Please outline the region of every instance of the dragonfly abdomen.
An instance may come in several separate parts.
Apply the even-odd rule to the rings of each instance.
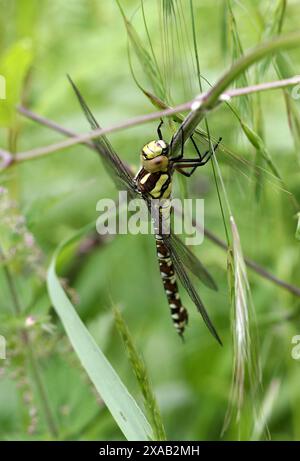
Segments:
[[[190,268],[194,274],[204,276],[205,283],[212,288],[217,288],[210,276],[202,265],[184,244],[172,234],[169,227],[171,210],[170,202],[172,183],[172,175],[177,164],[179,172],[183,173],[184,165],[189,160],[183,158],[183,141],[181,156],[172,159],[169,155],[172,148],[163,140],[160,128],[163,124],[162,120],[157,130],[158,140],[152,141],[144,146],[141,152],[141,168],[133,179],[131,172],[125,165],[116,153],[104,135],[94,139],[92,143],[108,168],[109,173],[115,181],[118,188],[123,190],[124,186],[132,198],[140,194],[145,201],[151,216],[156,236],[156,243],[162,279],[171,310],[171,314],[178,333],[182,336],[188,319],[188,315],[180,300],[175,275],[175,270],[183,286],[196,306],[213,336],[221,343],[220,339],[203,305],[186,272],[185,267]],[[83,111],[93,130],[99,129],[99,125],[78,89],[70,78],[69,78]],[[196,149],[200,158],[198,164],[193,166],[191,172],[186,175],[190,176],[197,166],[203,165],[208,162],[207,156],[209,152],[202,155]],[[155,199],[159,199],[158,205]]]
[[[161,277],[170,309],[172,320],[176,330],[181,337],[184,333],[185,327],[188,321],[188,314],[186,309],[182,304],[180,297],[173,264],[170,253],[163,240],[161,233],[163,231],[168,234],[170,218],[170,203],[169,199],[171,194],[171,185],[172,187],[171,174],[167,171],[158,171],[151,173],[142,168],[136,178],[137,182],[138,188],[142,193],[146,194],[152,198],[163,200],[154,207],[154,220],[153,218],[157,253]]]
[[[188,314],[186,308],[182,304],[180,297],[173,264],[169,251],[165,245],[160,235],[156,235],[156,246],[159,265],[162,280],[164,288],[168,301],[171,313],[172,320],[176,330],[181,337],[184,332],[186,326],[188,322]]]

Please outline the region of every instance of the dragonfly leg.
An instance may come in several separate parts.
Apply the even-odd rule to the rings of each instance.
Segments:
[[[212,155],[212,152],[211,155],[206,158],[202,157],[202,160],[199,160],[198,162],[193,159],[182,159],[183,164],[181,166],[181,162],[177,162],[177,166],[175,163],[175,169],[181,174],[187,177],[193,176],[192,175],[198,167],[203,166],[209,161]],[[191,171],[187,172],[183,170],[186,168],[190,168],[192,167]],[[185,162],[191,161],[192,160],[191,164]]]
[[[201,160],[204,160],[209,154],[209,159],[217,149],[219,145],[222,140],[222,137],[220,137],[218,141],[213,147],[213,149],[209,149],[201,156],[200,152],[192,136],[194,135],[191,135],[191,139],[195,148],[195,149]]]
[[[200,152],[198,153],[199,157],[198,161],[194,159],[179,159],[173,164],[176,170],[181,174],[187,177],[193,176],[192,175],[198,167],[203,166],[208,163],[212,156],[214,151],[216,150],[221,140],[221,137],[214,147],[214,150],[209,150],[202,155],[204,156],[201,156]],[[189,168],[192,167],[191,171],[187,172],[183,170],[186,168]]]
[[[177,171],[181,174],[187,177],[191,177],[198,167],[203,166],[210,160],[211,156],[210,156],[204,160],[197,162],[194,161],[193,163],[189,165],[189,164],[180,165],[180,163],[177,165],[175,165],[176,171]],[[192,166],[192,169],[188,172],[183,170],[186,168],[191,168]],[[185,159],[188,160],[192,160],[190,159]]]
[[[197,166],[194,166],[190,172],[187,172],[180,168],[176,168],[176,171],[184,176],[189,177],[191,177],[194,172],[197,168]]]
[[[162,126],[164,122],[163,123],[163,119],[160,119],[160,121],[159,125],[157,129],[158,138],[159,140],[163,140],[163,138],[161,130],[161,126]]]
[[[193,138],[193,133],[190,137],[190,138],[197,153],[200,159],[201,161],[202,159],[202,157],[199,149],[194,139]],[[205,157],[206,152],[204,155]]]
[[[191,139],[198,155],[199,157],[199,161],[198,161],[194,159],[186,159],[182,158],[177,160],[174,165],[177,170],[180,174],[182,174],[187,177],[190,177],[195,171],[199,166],[204,166],[211,158],[213,154],[217,149],[222,139],[221,136],[218,141],[215,145],[214,144],[213,150],[209,149],[201,157],[201,154],[192,136],[191,135]],[[184,168],[190,168],[188,167],[192,166],[192,171],[188,172],[183,171]],[[184,164],[180,165],[181,161]],[[193,165],[189,164],[188,165],[189,162],[193,164]]]

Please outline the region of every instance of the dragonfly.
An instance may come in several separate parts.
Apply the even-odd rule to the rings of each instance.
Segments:
[[[172,139],[169,145],[163,138],[161,128],[163,123],[162,119],[157,129],[157,139],[149,142],[141,148],[141,167],[135,176],[129,167],[125,164],[114,150],[106,136],[102,135],[92,140],[95,148],[99,154],[105,168],[119,190],[126,190],[130,198],[143,197],[150,211],[153,201],[158,200],[167,203],[171,196],[173,175],[175,171],[189,177],[195,172],[198,167],[203,166],[209,161],[213,152],[217,149],[221,139],[215,144],[214,149],[208,150],[202,156],[192,136],[191,139],[199,158],[184,158],[184,141],[182,133],[181,153],[176,156],[172,156]],[[201,262],[183,242],[177,235],[173,233],[171,227],[166,233],[164,224],[170,216],[168,206],[164,207],[159,206],[159,219],[154,219],[154,229],[157,257],[162,281],[168,302],[173,323],[178,334],[183,340],[183,335],[188,322],[188,313],[186,307],[182,303],[177,282],[178,279],[201,315],[209,331],[218,342],[222,344],[220,337],[208,314],[204,305],[188,274],[188,270],[210,288],[217,291],[217,286],[212,276]],[[73,80],[68,75],[68,78],[92,130],[100,129],[100,126]]]

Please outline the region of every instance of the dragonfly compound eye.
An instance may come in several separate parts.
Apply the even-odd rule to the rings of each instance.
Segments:
[[[163,154],[163,150],[167,147],[164,141],[151,141],[143,147],[142,151],[142,155],[145,160],[151,160]]]

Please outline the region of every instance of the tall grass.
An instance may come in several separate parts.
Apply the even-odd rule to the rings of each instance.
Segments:
[[[228,102],[215,110],[219,96],[230,84],[241,86],[294,75],[289,53],[277,49],[299,43],[299,34],[285,35],[284,28],[294,7],[283,0],[264,2],[237,2],[226,0],[212,13],[210,2],[163,0],[156,2],[137,1],[131,14],[132,2],[73,2],[64,7],[46,0],[38,10],[32,0],[25,2],[5,2],[11,22],[0,17],[1,38],[6,51],[0,54],[0,74],[6,74],[10,84],[8,98],[0,102],[1,158],[5,160],[5,153],[16,157],[37,145],[46,145],[53,139],[41,128],[19,118],[15,106],[21,101],[45,116],[81,129],[83,122],[66,88],[65,73],[74,69],[98,111],[104,110],[108,121],[124,111],[145,111],[143,95],[157,108],[161,109],[189,99],[205,89],[211,90],[208,99],[185,118],[181,113],[168,118],[165,136],[170,139],[183,121],[188,137],[194,129],[203,151],[221,135],[225,138],[211,165],[181,185],[181,195],[206,193],[208,221],[216,233],[225,232],[228,247],[227,260],[228,297],[225,284],[225,259],[206,243],[201,250],[218,277],[220,292],[210,295],[203,291],[225,338],[223,350],[215,350],[192,314],[188,340],[182,348],[166,330],[162,297],[151,244],[128,241],[109,245],[106,239],[85,239],[84,251],[76,253],[73,246],[87,231],[83,224],[95,219],[93,205],[99,193],[107,196],[110,186],[105,174],[81,145],[76,152],[75,143],[65,156],[58,154],[33,163],[30,156],[22,165],[11,165],[0,174],[1,294],[1,334],[8,338],[8,359],[0,368],[1,438],[124,438],[142,440],[174,438],[219,438],[224,417],[227,438],[261,439],[271,437],[297,438],[300,426],[297,370],[289,355],[290,337],[297,332],[299,313],[297,301],[290,295],[276,290],[246,272],[244,254],[255,251],[255,257],[273,272],[297,283],[299,267],[293,239],[300,239],[298,178],[295,166],[299,160],[300,124],[298,105],[289,90],[283,90],[286,113],[272,113],[262,96],[252,95]],[[293,157],[279,156],[266,134],[268,116],[278,121],[286,118],[294,145]],[[141,139],[148,136],[146,129],[124,132],[115,141],[121,157],[133,162]],[[113,323],[107,292],[114,298],[122,294],[127,316],[115,309],[115,322],[124,346],[121,350],[104,322],[107,317]],[[129,65],[138,90],[126,80],[128,76],[122,19],[127,30]],[[72,354],[68,339],[80,361],[73,367],[60,347],[62,340],[68,345],[68,355]],[[260,388],[261,378],[258,356],[263,355],[264,388]],[[140,385],[136,396],[130,389],[132,374]],[[251,36],[251,46],[264,42],[249,53],[245,39]],[[47,294],[44,269],[50,258]],[[158,392],[164,407],[162,417],[156,398]],[[80,380],[79,366],[90,382]],[[67,275],[73,289],[57,273]],[[218,33],[224,38],[219,54]],[[283,190],[288,190],[293,209],[288,202]],[[287,401],[290,391],[293,396],[293,406]],[[75,237],[60,245],[68,234]],[[151,363],[151,380],[147,369],[146,363]],[[256,313],[260,340],[256,335]],[[90,386],[99,394],[96,400]],[[219,32],[220,16],[224,29]],[[230,309],[232,352],[230,347]],[[8,199],[4,186],[10,189]]]

